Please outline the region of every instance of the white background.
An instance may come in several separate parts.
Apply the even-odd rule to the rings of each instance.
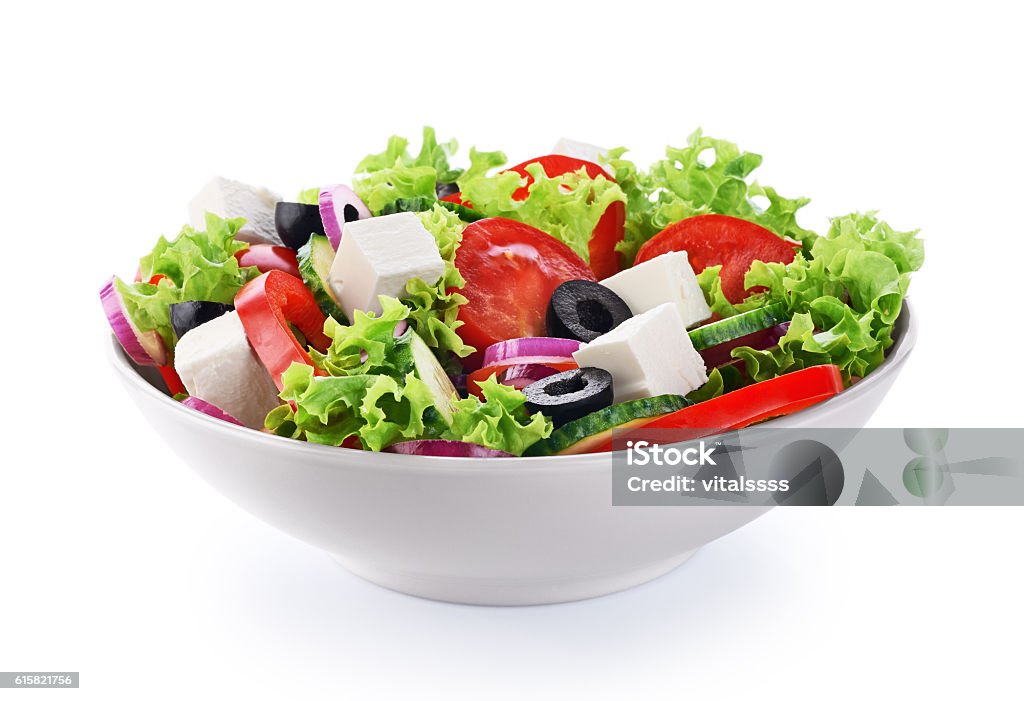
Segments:
[[[195,478],[136,413],[105,364],[106,330],[95,291],[112,272],[128,276],[158,234],[178,231],[188,198],[214,173],[265,184],[291,196],[301,187],[345,179],[361,155],[381,149],[389,133],[416,134],[424,122],[468,145],[504,149],[514,163],[544,151],[561,135],[608,146],[626,144],[645,163],[698,126],[766,156],[759,178],[788,194],[814,197],[803,224],[819,228],[829,214],[878,207],[896,227],[923,229],[929,259],[911,287],[922,328],[918,348],[873,425],[1020,426],[1020,316],[1022,135],[1020,22],[997,3],[973,2],[954,10],[927,4],[742,4],[538,3],[362,3],[192,4],[28,3],[6,8],[0,25],[3,224],[3,465],[0,477],[0,670],[80,670],[82,698],[523,698],[735,698],[752,693],[781,698],[1017,696],[1022,598],[1021,509],[782,509],[711,545],[670,576],[628,592],[578,604],[520,609],[471,608],[417,600],[375,588],[341,571],[328,558],[246,516]]]

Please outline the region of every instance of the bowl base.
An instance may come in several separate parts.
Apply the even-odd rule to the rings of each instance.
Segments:
[[[449,577],[401,572],[335,556],[336,562],[350,572],[370,582],[391,590],[418,597],[451,603],[496,606],[518,606],[562,603],[597,597],[625,590],[653,580],[673,570],[689,559],[695,553],[696,549],[678,556],[635,569],[601,575],[559,579],[501,580],[475,578]]]

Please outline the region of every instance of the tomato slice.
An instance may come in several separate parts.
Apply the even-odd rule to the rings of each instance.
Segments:
[[[636,256],[635,264],[639,264],[667,252],[686,251],[693,270],[698,273],[708,266],[722,265],[720,276],[723,293],[731,303],[739,303],[749,294],[763,290],[759,288],[745,289],[744,278],[754,261],[791,263],[799,246],[775,235],[770,231],[752,222],[724,215],[706,214],[684,219],[669,226],[645,243]]]
[[[535,163],[541,164],[545,173],[549,177],[555,177],[584,168],[589,177],[594,178],[600,175],[609,180],[614,180],[600,165],[589,161],[568,156],[552,154],[533,158],[509,168],[504,172],[512,171],[521,175],[527,182],[513,194],[513,200],[525,200],[529,193],[529,187],[533,184],[533,179],[526,169],[528,165]]]
[[[623,202],[615,202],[606,209],[593,232],[588,247],[591,268],[598,279],[603,279],[619,272],[622,267],[621,256],[614,248],[624,238],[625,206]],[[547,177],[555,177],[584,168],[589,177],[594,178],[600,175],[609,180],[615,181],[600,165],[589,161],[561,155],[546,155],[526,161],[508,169],[521,175],[527,182],[513,194],[513,199],[522,200],[527,198],[533,179],[526,169],[527,164],[540,163]]]
[[[550,297],[557,286],[571,279],[597,280],[587,264],[566,245],[540,230],[520,222],[502,218],[488,218],[469,224],[464,231],[461,244],[457,251],[455,263],[466,282],[460,291],[469,301],[459,308],[458,319],[465,324],[456,331],[464,342],[477,348],[481,357],[483,349],[497,342],[520,337],[546,335],[545,316]]]
[[[267,244],[250,244],[247,248],[236,252],[235,256],[241,267],[256,266],[261,274],[272,270],[279,270],[299,278],[300,274],[298,267],[296,252],[286,247]]]

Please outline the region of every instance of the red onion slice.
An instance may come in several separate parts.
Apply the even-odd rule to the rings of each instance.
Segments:
[[[514,457],[512,454],[471,443],[458,441],[425,439],[400,442],[384,448],[384,452],[412,455],[447,457],[491,458],[498,457]]]
[[[579,348],[582,342],[572,339],[545,337],[524,337],[499,342],[491,345],[485,350],[482,366],[486,367],[501,362],[522,357],[539,356],[570,358]]]
[[[132,361],[139,365],[148,366],[159,366],[168,364],[168,357],[166,347],[161,336],[155,331],[143,333],[136,328],[129,318],[123,302],[114,285],[115,279],[113,276],[100,290],[101,303],[114,334]]]
[[[357,219],[366,219],[372,216],[371,212],[351,188],[344,185],[334,185],[322,189],[319,194],[319,208],[324,227],[324,231],[336,251],[339,246],[345,222]]]
[[[207,415],[236,425],[243,426],[241,422],[214,405],[197,397],[189,396],[181,402],[183,405]]]
[[[560,371],[545,365],[530,364],[512,366],[505,371],[504,377],[500,380],[501,384],[507,385],[519,390],[521,390],[532,383],[550,376],[559,373]]]

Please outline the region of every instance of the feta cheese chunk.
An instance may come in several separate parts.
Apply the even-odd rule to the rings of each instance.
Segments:
[[[275,225],[275,204],[283,198],[264,188],[256,187],[221,177],[213,177],[193,198],[189,204],[189,219],[192,226],[200,230],[205,230],[205,213],[208,211],[223,218],[244,217],[246,222],[236,237],[240,240],[258,243],[271,243],[277,245],[283,245]]]
[[[665,394],[687,394],[707,382],[706,369],[702,358],[693,346],[675,304],[667,302],[626,321],[573,353],[573,357],[580,367],[597,367],[608,371],[613,377],[614,402],[619,402]]]
[[[416,277],[428,284],[435,284],[444,273],[445,268],[434,237],[427,231],[414,213],[404,212],[395,214],[348,222],[344,226],[340,243],[328,276],[328,283],[342,309],[349,319],[353,319],[355,310],[379,313],[383,310],[377,296],[402,297],[406,290],[406,282]]]
[[[669,252],[618,273],[599,282],[623,299],[634,315],[642,314],[666,302],[673,303],[677,308],[685,326],[689,327],[711,317],[711,313],[687,256],[687,252]]]
[[[280,403],[277,390],[268,372],[250,346],[237,312],[232,311],[198,326],[184,334],[175,347],[174,356],[174,367],[190,395],[204,400],[216,406],[251,428],[262,428],[266,414]]]
[[[587,143],[567,139],[563,137],[558,140],[552,149],[551,153],[555,155],[562,155],[589,161],[601,165],[600,159],[607,156],[607,149]]]

